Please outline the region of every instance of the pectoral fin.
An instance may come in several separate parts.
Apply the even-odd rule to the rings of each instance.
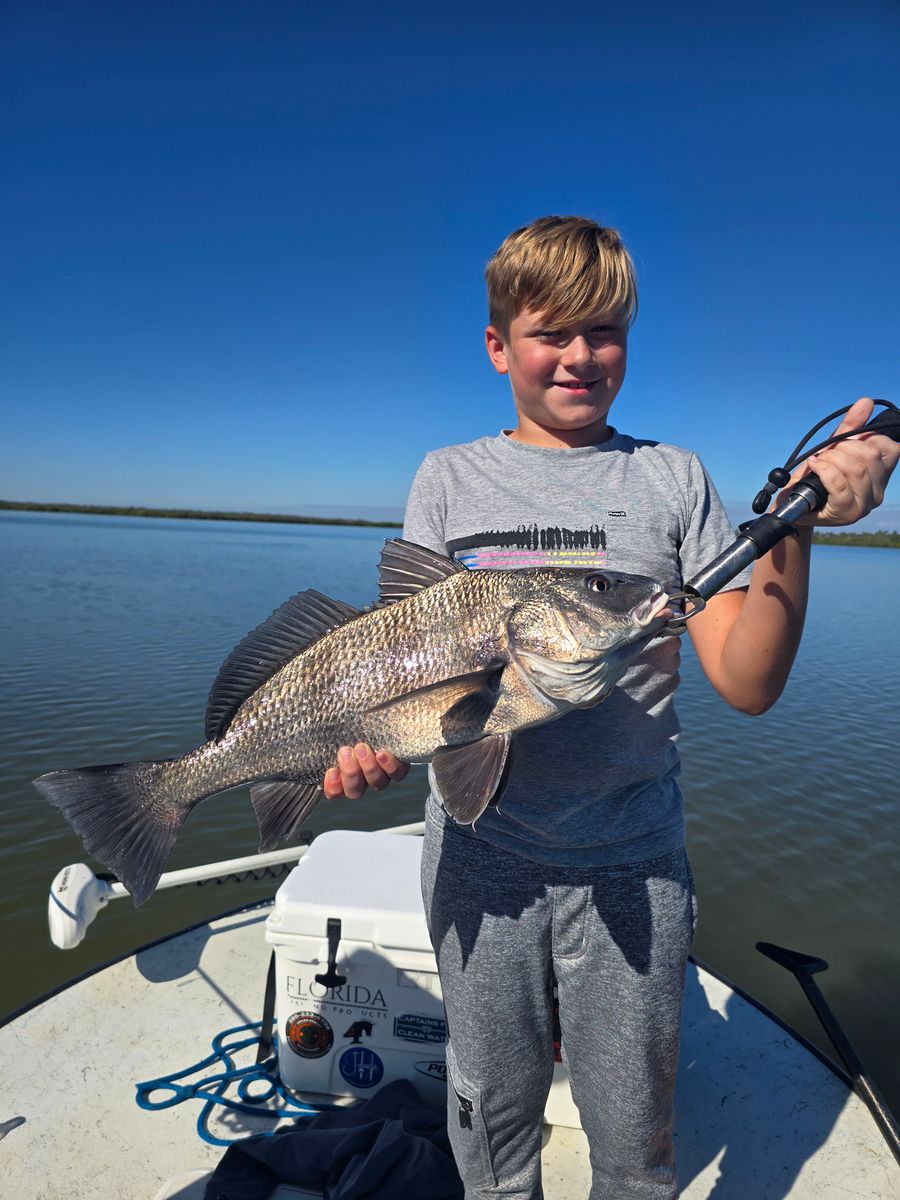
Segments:
[[[384,701],[369,710],[373,713],[389,713],[395,721],[413,721],[415,711],[426,709],[434,713],[446,740],[450,741],[477,735],[488,719],[498,698],[504,663],[483,670],[436,683]]]
[[[459,823],[473,824],[492,800],[502,794],[511,759],[510,751],[512,738],[509,734],[496,734],[463,746],[443,747],[435,753],[432,763],[435,781],[445,808]]]

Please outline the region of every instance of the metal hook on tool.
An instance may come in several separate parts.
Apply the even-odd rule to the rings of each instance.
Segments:
[[[689,588],[669,593],[668,604],[689,604],[693,605],[690,611],[684,611],[670,619],[665,628],[665,632],[680,633],[684,629],[687,621],[704,610],[707,600],[697,592]]]

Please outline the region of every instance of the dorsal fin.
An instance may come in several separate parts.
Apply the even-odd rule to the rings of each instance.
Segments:
[[[413,595],[422,589],[457,573],[467,571],[466,567],[454,560],[420,545],[401,539],[390,539],[384,543],[379,565],[379,605],[386,605]]]
[[[241,704],[268,679],[321,636],[359,614],[358,609],[309,589],[293,596],[239,643],[224,662],[211,689],[207,705],[205,730],[208,741],[219,741]]]

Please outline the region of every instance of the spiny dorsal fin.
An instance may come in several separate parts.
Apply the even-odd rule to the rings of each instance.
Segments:
[[[286,602],[239,643],[224,662],[211,689],[207,705],[205,731],[208,740],[220,740],[234,715],[245,700],[289,661],[326,633],[360,613],[356,608],[311,590],[297,594]]]
[[[386,605],[413,595],[422,589],[455,574],[468,570],[461,563],[420,545],[401,539],[391,539],[386,541],[382,551],[379,566],[379,605]]]
[[[445,808],[458,823],[473,824],[493,799],[499,799],[505,786],[510,758],[511,735],[507,734],[495,734],[466,745],[440,748],[433,756],[432,765],[435,783]]]

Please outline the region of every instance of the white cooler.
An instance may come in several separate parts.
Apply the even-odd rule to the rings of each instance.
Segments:
[[[329,1097],[366,1097],[391,1080],[408,1079],[428,1102],[446,1104],[446,1022],[433,950],[428,936],[420,890],[421,837],[353,831],[334,831],[321,834],[278,890],[273,911],[266,921],[266,941],[276,949],[276,1022],[280,1076],[286,1087],[312,1101]],[[581,1127],[562,1063],[557,1061],[544,1119],[551,1124]]]

